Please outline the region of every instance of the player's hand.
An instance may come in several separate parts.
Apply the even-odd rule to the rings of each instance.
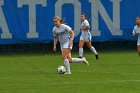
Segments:
[[[53,50],[54,51],[56,51],[56,47],[54,45]]]
[[[137,34],[132,34],[132,37],[135,37],[136,35]]]
[[[80,30],[83,30],[83,26],[80,26]]]
[[[135,37],[135,35],[130,35],[133,37]]]
[[[70,40],[69,43],[70,46],[73,46],[73,40]]]

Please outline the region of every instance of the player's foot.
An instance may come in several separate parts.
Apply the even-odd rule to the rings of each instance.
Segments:
[[[95,55],[97,61],[99,59],[99,55],[97,55],[99,54]]]
[[[77,57],[80,58],[84,58],[81,56]]]
[[[71,74],[71,72],[69,71],[67,71],[63,74]]]
[[[90,65],[89,64],[85,57],[83,57],[83,63],[85,63],[86,65]]]

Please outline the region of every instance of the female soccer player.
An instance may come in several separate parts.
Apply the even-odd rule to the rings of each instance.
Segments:
[[[82,23],[80,29],[82,32],[81,37],[80,35],[79,49],[79,58],[82,58],[83,56],[83,47],[86,42],[87,47],[95,54],[96,59],[99,59],[98,54],[94,47],[92,46],[91,41],[91,35],[90,30],[89,32],[90,27],[89,23],[86,18],[86,14],[82,13],[81,15],[81,19]]]
[[[133,36],[137,36],[136,35],[138,36],[137,46],[137,50],[139,54],[140,57],[140,17],[136,17],[136,25],[133,30]]]
[[[85,58],[79,59],[81,58],[71,58],[71,52],[73,44],[74,34],[74,33],[71,28],[67,25],[63,24],[65,23],[60,23],[62,22],[60,17],[58,16],[57,16],[53,18],[53,22],[55,26],[54,26],[53,30],[54,40],[54,45],[53,50],[56,51],[57,38],[58,40],[59,38],[60,44],[60,45],[62,53],[62,58],[64,62],[64,65],[66,69],[66,72],[63,74],[71,74],[70,68],[70,64],[68,63],[76,62],[74,63],[81,62],[82,62],[88,65],[88,63],[86,59]]]

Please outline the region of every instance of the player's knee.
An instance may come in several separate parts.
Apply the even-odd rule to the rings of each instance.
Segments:
[[[79,48],[82,48],[84,44],[83,43],[79,43]]]
[[[87,46],[90,50],[92,46],[88,44]]]
[[[138,53],[140,53],[140,49],[138,49]]]
[[[79,48],[82,48],[84,46],[80,44],[79,43]]]
[[[79,43],[79,48],[81,48],[81,45]]]
[[[62,59],[64,60],[68,58],[64,55],[62,55]]]
[[[71,62],[72,64],[72,59],[68,59],[70,64]]]
[[[90,50],[92,46],[90,45],[87,46]]]

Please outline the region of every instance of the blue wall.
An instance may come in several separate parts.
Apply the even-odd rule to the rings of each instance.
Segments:
[[[52,32],[53,24],[52,20],[55,15],[61,15],[65,20],[67,24],[71,26],[76,34],[75,40],[73,41],[78,42],[79,40],[80,32],[79,27],[80,21],[80,15],[82,11],[88,15],[88,19],[90,23],[92,36],[93,36],[92,41],[102,42],[107,41],[127,41],[136,40],[136,38],[132,38],[131,36],[133,28],[135,25],[135,18],[136,16],[140,16],[140,12],[139,8],[140,0],[119,0],[121,1],[115,0],[38,0],[38,3],[33,0],[0,0],[0,44],[10,44],[31,43],[46,43],[51,42],[53,41],[53,37]],[[75,23],[75,19],[79,24]],[[63,1],[67,1],[68,2],[63,2]],[[118,7],[114,6],[117,5]],[[60,11],[62,12],[57,12]]]

